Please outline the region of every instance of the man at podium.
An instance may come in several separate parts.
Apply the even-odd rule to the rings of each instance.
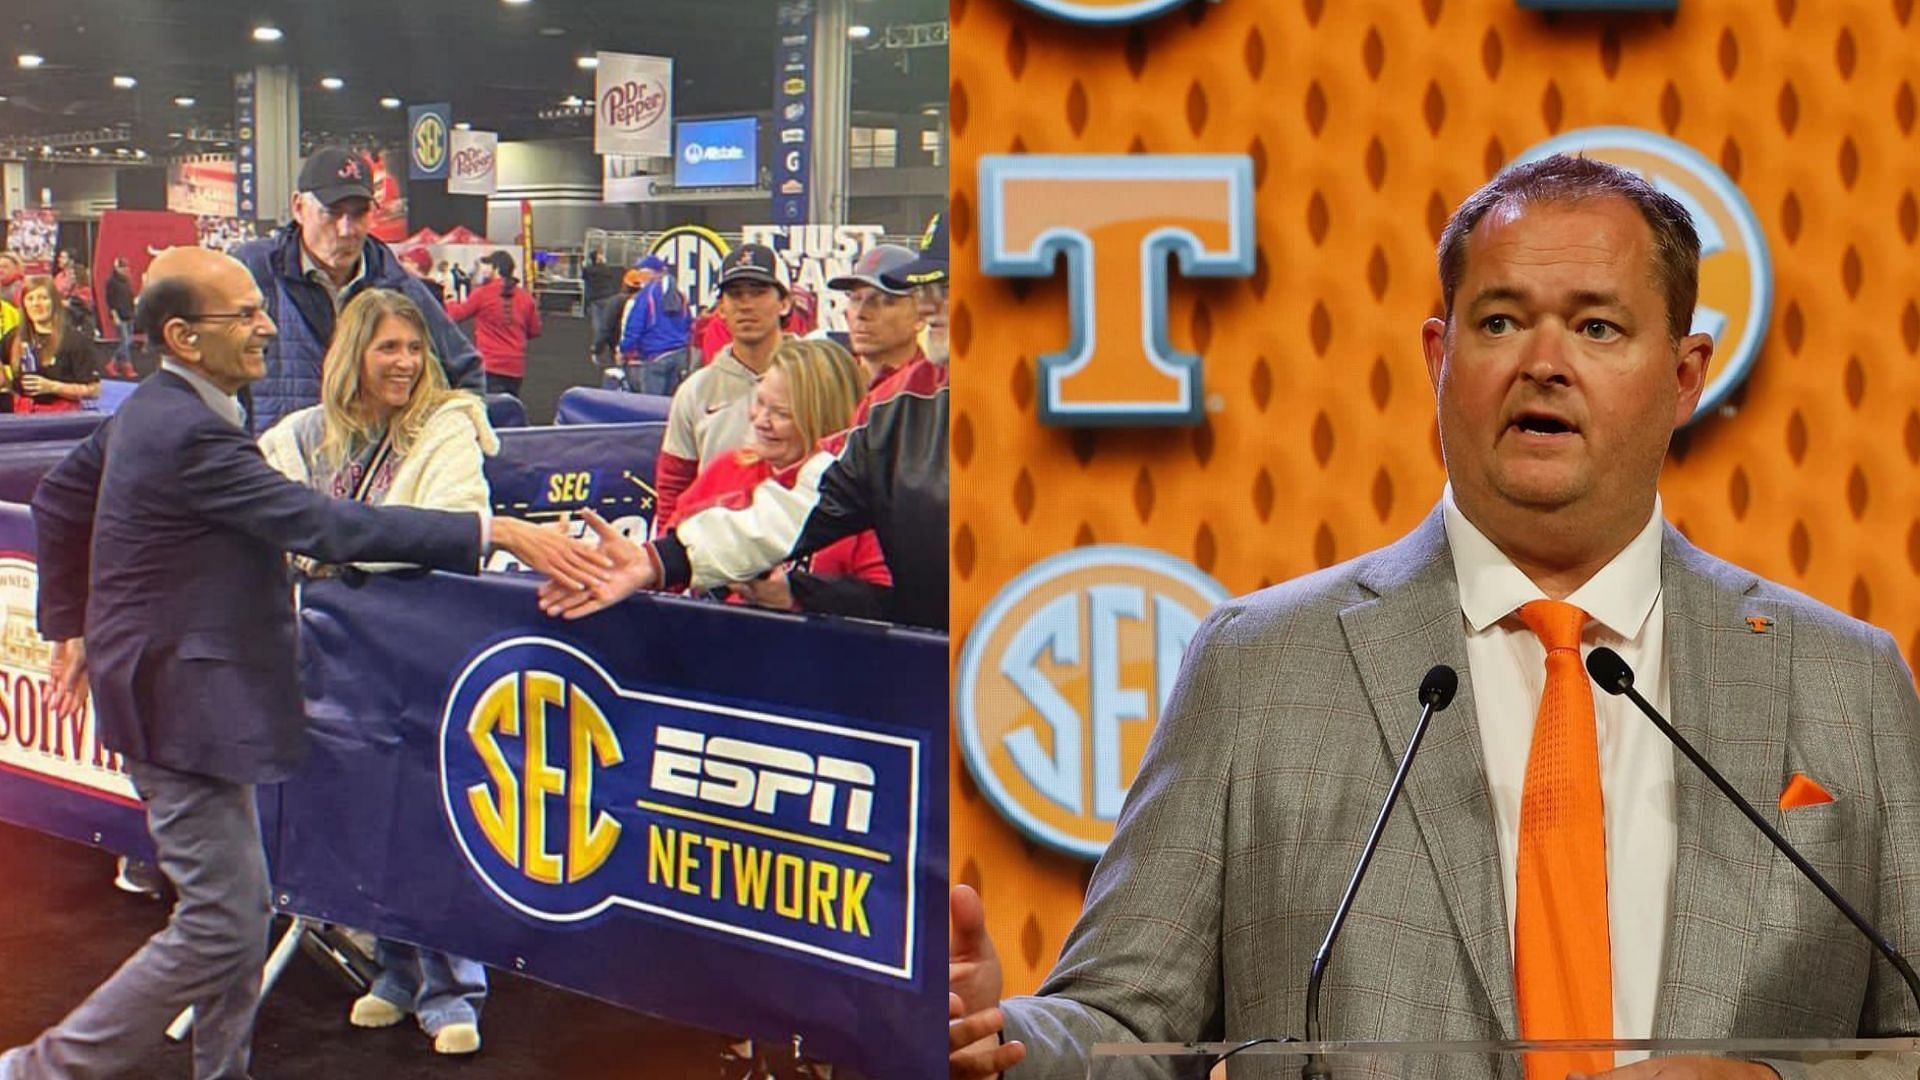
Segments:
[[[1664,520],[1657,488],[1670,439],[1698,404],[1714,342],[1692,327],[1701,247],[1686,209],[1633,174],[1600,162],[1556,156],[1508,170],[1461,204],[1439,242],[1444,315],[1422,326],[1449,486],[1421,526],[1385,549],[1219,606],[1196,635],[1075,929],[1039,995],[1000,1002],[1000,970],[974,894],[962,885],[952,898],[951,1075],[1077,1079],[1094,1043],[1238,1039],[1302,1033],[1307,973],[1419,715],[1414,689],[1435,664],[1458,671],[1458,697],[1428,732],[1324,977],[1319,1007],[1324,1038],[1353,1040],[1843,1037],[1920,1032],[1920,1009],[1868,940],[1625,698],[1596,692],[1581,659],[1605,645],[1637,672],[1637,689],[1896,946],[1920,943],[1920,711],[1909,672],[1890,635],[1698,550]],[[1770,1078],[1802,1064],[1594,1053],[1526,1056],[1526,1080],[1620,1070],[1622,1076]],[[1437,1076],[1510,1075],[1518,1068],[1488,1055],[1439,1062]],[[1888,1063],[1847,1060],[1813,1067],[1861,1076]]]

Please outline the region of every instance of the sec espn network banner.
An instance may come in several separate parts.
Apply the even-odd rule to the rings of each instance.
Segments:
[[[780,1040],[799,1033],[805,1052],[875,1075],[935,1075],[942,1056],[933,1038],[944,1003],[945,796],[943,791],[945,639],[874,626],[783,616],[673,598],[641,599],[580,623],[547,622],[537,614],[531,581],[432,574],[416,581],[377,576],[360,588],[324,581],[306,589],[301,643],[315,755],[296,781],[283,785],[276,887],[287,909],[451,951],[625,1005],[707,1027]]]
[[[300,633],[312,756],[294,779],[260,794],[278,907],[481,960],[629,1007],[714,1029],[784,1042],[797,1034],[806,1053],[874,1075],[934,1075],[941,1057],[931,1038],[942,1010],[946,852],[944,638],[873,625],[788,616],[673,598],[643,598],[578,624],[540,618],[529,578],[406,573],[313,582],[304,589]],[[27,509],[0,505],[0,820],[150,858],[142,813],[120,758],[97,745],[91,713],[68,725],[50,718],[48,648],[32,630],[37,583]],[[822,670],[872,673],[860,678],[821,678]]]
[[[602,51],[597,54],[594,153],[602,155],[617,154],[668,157],[672,155],[672,108],[673,59]]]

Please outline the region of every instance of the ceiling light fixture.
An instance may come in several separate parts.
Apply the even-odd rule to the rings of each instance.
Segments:
[[[523,6],[530,2],[530,0],[504,0],[504,3],[510,6]]]
[[[148,157],[148,152],[143,149],[136,149],[134,152],[134,157],[141,159]]]
[[[112,80],[114,87],[122,89],[131,89],[137,85],[137,79],[130,76],[115,76]]]
[[[182,95],[174,97],[173,102],[176,106],[184,108],[189,108],[198,103],[194,97]]]
[[[255,42],[270,43],[281,41],[284,35],[282,31],[276,27],[269,25],[264,25],[253,28],[252,37]]]
[[[566,98],[562,99],[561,105],[568,108],[578,108],[583,104],[583,100],[575,95],[570,95]]]
[[[581,56],[576,58],[576,65],[579,69],[586,70],[594,70],[598,68],[599,64],[597,56]]]
[[[869,26],[856,24],[848,27],[848,35],[850,39],[857,40],[864,40],[870,37],[873,29]]]
[[[471,123],[462,121],[455,123],[454,128],[461,131],[471,131]]]
[[[553,26],[542,27],[537,31],[538,35],[545,37],[558,37],[565,36],[567,32],[564,28]]]
[[[17,63],[20,68],[31,69],[40,67],[44,62],[44,58],[38,54],[28,52],[17,55]]]
[[[336,91],[344,88],[344,81],[337,77],[329,76],[323,77],[320,81],[320,86],[325,89],[332,91]]]
[[[380,99],[380,104],[383,108],[390,109],[397,109],[401,107],[402,103],[400,98],[389,96]]]

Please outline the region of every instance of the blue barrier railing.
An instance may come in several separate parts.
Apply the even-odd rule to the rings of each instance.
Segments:
[[[302,591],[302,659],[313,754],[296,778],[261,794],[280,907],[471,957],[615,1003],[713,1029],[781,1040],[798,1033],[805,1052],[876,1076],[938,1074],[947,873],[945,638],[882,626],[762,612],[668,597],[642,597],[575,624],[542,619],[528,578],[411,573],[311,583]],[[49,726],[45,645],[31,632],[35,582],[30,512],[0,505],[0,586],[9,620],[0,635],[0,819],[114,850],[145,854],[143,819],[115,759],[94,746],[91,724]]]

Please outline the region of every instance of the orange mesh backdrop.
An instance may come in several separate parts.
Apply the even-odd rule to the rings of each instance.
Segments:
[[[1889,629],[1914,653],[1920,645],[1920,393],[1920,273],[1916,273],[1915,0],[1681,0],[1677,15],[1540,16],[1505,0],[1230,0],[1194,4],[1134,29],[1093,30],[1055,22],[1006,0],[952,2],[956,401],[952,519],[955,655],[982,608],[1017,572],[1046,555],[1089,543],[1139,543],[1188,559],[1238,594],[1388,543],[1427,514],[1444,482],[1417,327],[1439,305],[1432,250],[1447,211],[1520,151],[1557,133],[1594,125],[1631,125],[1667,134],[1715,159],[1746,193],[1766,232],[1776,270],[1773,315],[1763,352],[1743,392],[1679,439],[1662,487],[1669,516],[1706,548]],[[1210,423],[1200,428],[1152,431],[1045,429],[1036,418],[1035,360],[1067,342],[1065,278],[1019,283],[979,274],[977,158],[1004,152],[1247,153],[1255,161],[1258,269],[1251,279],[1174,282],[1169,303],[1174,347],[1203,354]],[[1078,912],[1089,865],[1030,846],[980,797],[955,749],[952,764],[954,878],[980,887],[1013,993],[1038,985]]]

